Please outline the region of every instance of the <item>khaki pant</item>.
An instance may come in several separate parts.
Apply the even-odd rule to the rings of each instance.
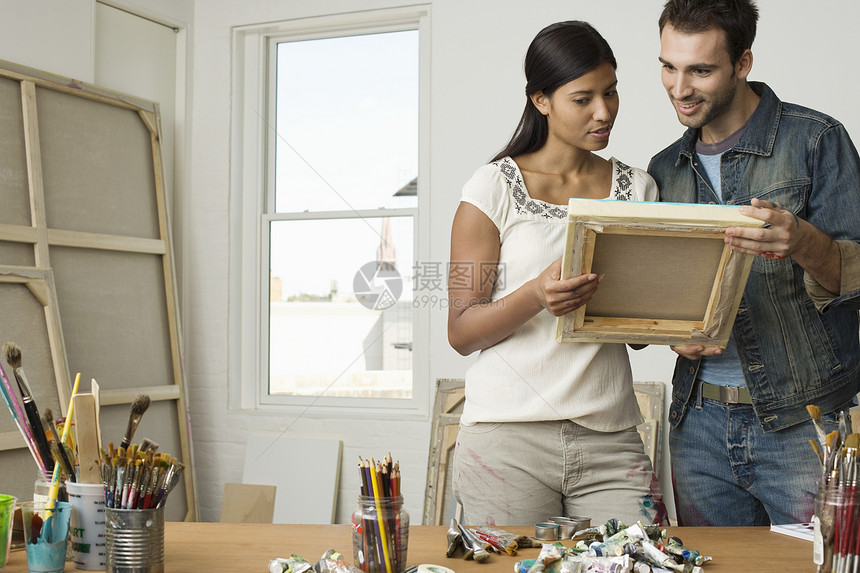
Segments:
[[[464,507],[464,523],[471,525],[530,525],[557,516],[590,516],[594,525],[599,525],[614,517],[629,525],[638,522],[668,524],[659,485],[636,428],[615,432],[592,431],[570,421],[542,422],[479,423],[471,426],[460,425],[453,467],[453,485],[455,497]]]

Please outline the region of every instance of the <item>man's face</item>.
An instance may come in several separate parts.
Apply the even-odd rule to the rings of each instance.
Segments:
[[[661,35],[661,51],[659,59],[662,64],[662,81],[681,123],[685,126],[698,129],[720,121],[732,107],[738,87],[738,79],[735,68],[731,63],[725,35],[722,30],[713,29],[693,34],[684,34],[667,24]]]

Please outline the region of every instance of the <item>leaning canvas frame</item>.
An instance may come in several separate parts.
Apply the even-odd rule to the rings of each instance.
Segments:
[[[724,231],[729,226],[762,227],[764,222],[740,214],[735,206],[571,199],[561,273],[562,279],[593,272],[605,275],[596,294],[587,304],[557,319],[556,339],[560,342],[609,342],[639,344],[699,344],[725,348],[752,265],[752,256],[736,253],[724,242]]]
[[[27,317],[33,325],[46,323],[56,393],[47,391],[46,376],[31,375],[30,382],[64,415],[71,390],[70,372],[82,372],[82,391],[86,391],[88,380],[97,378],[100,386],[100,423],[103,436],[121,436],[127,425],[129,406],[141,392],[153,400],[134,439],[148,437],[161,445],[160,451],[174,455],[186,465],[182,478],[165,510],[170,521],[199,519],[172,245],[162,162],[159,106],[154,102],[0,60],[0,193],[5,203],[0,213],[0,284],[25,285],[41,305],[27,304]],[[0,467],[4,468],[3,486],[22,493],[32,486],[32,460],[26,474],[12,475],[5,469],[25,458],[25,442],[6,429],[10,426],[0,413]],[[0,325],[0,335],[9,336],[9,311]],[[23,349],[29,360],[33,346]]]
[[[4,265],[0,265],[0,285],[23,285],[44,310],[44,317],[32,316],[34,330],[44,329],[47,336],[47,344],[50,349],[53,374],[56,385],[56,393],[59,403],[66,404],[70,396],[69,388],[70,384],[68,366],[65,355],[62,351],[64,345],[52,272],[48,269]],[[0,451],[21,448],[21,436],[16,430],[0,431]],[[0,303],[4,313],[16,312]],[[32,471],[26,475],[32,479]],[[8,477],[14,472],[10,469]],[[7,378],[12,375],[6,372]]]

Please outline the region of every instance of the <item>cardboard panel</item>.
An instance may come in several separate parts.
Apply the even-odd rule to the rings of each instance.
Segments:
[[[304,438],[270,433],[261,433],[249,435],[244,460],[243,483],[277,486],[274,510],[273,523],[327,524],[334,523],[342,447],[341,440]]]

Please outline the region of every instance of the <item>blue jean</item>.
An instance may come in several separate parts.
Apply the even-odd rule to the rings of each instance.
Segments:
[[[752,405],[726,404],[702,398],[701,408],[691,405],[682,424],[670,430],[670,445],[674,491],[679,524],[689,526],[755,526],[809,522],[813,513],[816,485],[821,473],[818,459],[808,440],[818,441],[813,423],[808,421],[774,432],[764,432],[758,423]],[[838,428],[838,414],[833,413],[821,416],[826,433]]]

